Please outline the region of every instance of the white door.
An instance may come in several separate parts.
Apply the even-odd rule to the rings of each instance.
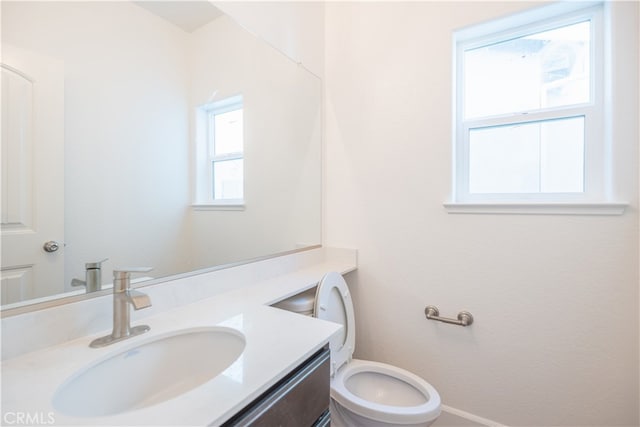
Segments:
[[[1,202],[1,301],[3,305],[59,293],[64,291],[64,259],[63,255],[64,227],[64,73],[62,62],[2,43],[2,124],[1,145],[2,149]],[[55,244],[49,244],[49,252],[44,249],[45,242],[57,242],[59,248],[54,252]]]

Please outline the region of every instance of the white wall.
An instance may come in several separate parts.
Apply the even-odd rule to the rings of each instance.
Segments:
[[[189,183],[187,99],[186,36],[182,31],[133,4],[120,2],[4,2],[3,7],[3,41],[62,60],[65,68],[65,230],[66,286],[72,277],[84,278],[84,263],[110,258],[103,271],[103,280],[108,281],[112,266],[152,266],[156,277],[172,272],[185,271],[189,255],[182,230],[190,201]],[[131,242],[147,242],[145,251]],[[134,181],[137,192],[128,191]]]
[[[613,80],[615,188],[620,198],[632,203],[623,216],[448,215],[442,205],[450,193],[451,159],[451,30],[530,7],[524,2],[426,2],[414,3],[384,2],[380,3],[327,3],[326,8],[326,156],[325,245],[358,248],[359,269],[347,277],[356,302],[357,357],[393,363],[423,376],[440,391],[444,404],[499,423],[531,426],[638,425],[638,125],[638,79],[638,3],[613,2],[616,73]],[[425,320],[423,307],[436,304],[444,316],[454,317],[462,308],[471,311],[477,321],[468,329]]]
[[[324,3],[313,1],[219,1],[211,0],[218,8],[233,18],[241,25],[267,42],[280,50],[296,62],[301,63],[308,69],[318,76],[322,77],[324,70]]]

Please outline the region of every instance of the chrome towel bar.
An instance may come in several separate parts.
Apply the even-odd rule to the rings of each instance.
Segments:
[[[440,317],[438,308],[429,304],[425,309],[425,315],[427,319],[440,321],[446,323],[463,326],[468,326],[472,324],[474,319],[471,313],[467,311],[463,311],[459,312],[457,316],[457,320],[452,318]]]

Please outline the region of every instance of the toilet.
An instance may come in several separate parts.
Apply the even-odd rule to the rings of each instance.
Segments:
[[[339,323],[344,326],[342,332],[333,337],[330,342],[331,362],[331,426],[339,427],[428,426],[433,423],[440,414],[441,408],[440,396],[434,387],[421,378],[407,371],[391,365],[369,361],[352,359],[355,342],[355,327],[353,307],[347,285],[342,276],[335,272],[330,272],[321,280],[316,292],[314,311],[317,318]]]

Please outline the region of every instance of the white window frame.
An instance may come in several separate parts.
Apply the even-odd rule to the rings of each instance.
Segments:
[[[605,5],[600,2],[577,6],[567,1],[460,30],[454,33],[453,46],[454,50],[453,131],[454,138],[453,169],[453,193],[451,202],[445,204],[449,212],[456,213],[588,213],[619,214],[623,212],[625,204],[614,203],[609,200],[609,192],[611,168],[610,139],[606,131],[607,98],[605,80],[607,71],[605,53],[606,34]],[[586,21],[591,21],[591,99],[588,103],[468,119],[464,120],[464,51],[564,26]],[[472,129],[537,122],[585,116],[584,167],[584,191],[580,193],[512,193],[474,194],[469,192],[469,136]]]
[[[243,99],[242,95],[237,95],[201,106],[196,109],[196,130],[195,134],[196,144],[195,202],[192,207],[202,210],[243,210],[245,205],[245,199],[216,199],[214,193],[214,163],[226,161],[244,159],[244,151],[215,156],[215,137],[214,121],[216,115],[239,109],[244,109]],[[246,173],[243,179],[243,188],[245,185]]]

